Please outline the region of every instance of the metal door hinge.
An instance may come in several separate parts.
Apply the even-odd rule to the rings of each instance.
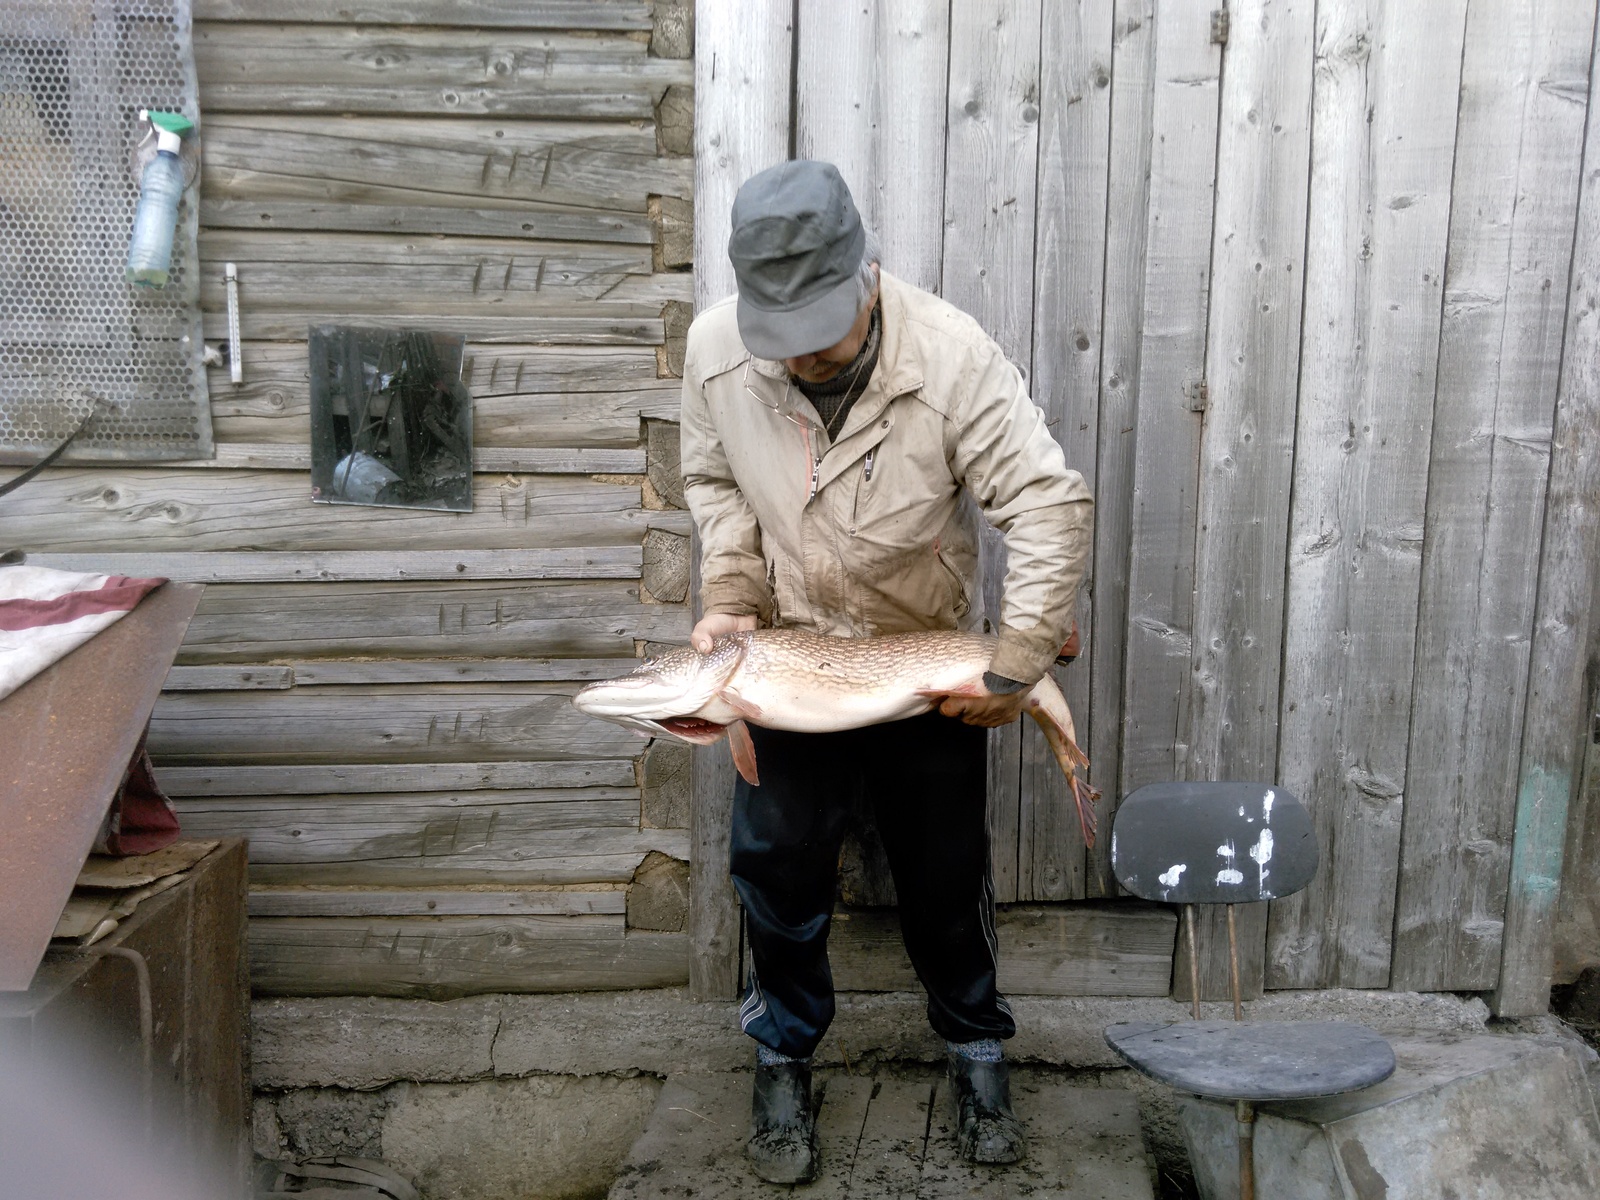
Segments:
[[[1214,11],[1210,14],[1210,43],[1221,45],[1228,43],[1230,24],[1230,17],[1229,10],[1225,7]]]
[[[1209,397],[1209,391],[1207,381],[1203,377],[1200,380],[1184,384],[1182,390],[1189,411],[1199,413],[1204,412],[1207,408]]]

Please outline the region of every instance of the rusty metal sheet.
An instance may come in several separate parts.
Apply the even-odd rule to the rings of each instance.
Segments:
[[[128,614],[0,701],[0,992],[27,989],[145,726],[203,590],[202,585],[165,583]]]

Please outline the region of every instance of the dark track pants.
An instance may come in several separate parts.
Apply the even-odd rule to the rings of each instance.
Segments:
[[[736,785],[731,828],[731,872],[744,912],[754,968],[739,1016],[744,1030],[765,1046],[794,1058],[811,1056],[836,1011],[826,943],[836,893],[839,852],[853,807],[863,799],[872,805],[896,886],[902,932],[909,956],[928,995],[928,1017],[936,1033],[953,1042],[1012,1037],[1016,1029],[1009,1008],[997,991],[993,893],[985,818],[986,731],[936,714],[832,734],[800,734],[750,727],[762,786]]]

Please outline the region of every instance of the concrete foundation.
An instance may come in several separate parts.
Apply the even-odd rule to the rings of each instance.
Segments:
[[[749,1069],[752,1047],[738,1029],[735,1003],[695,1004],[682,989],[619,993],[484,996],[444,1002],[352,997],[262,1000],[252,1008],[258,1152],[275,1159],[336,1152],[382,1158],[416,1174],[428,1199],[514,1196],[521,1200],[601,1195],[643,1126],[662,1079],[683,1072]],[[1125,1069],[1103,1040],[1103,1028],[1120,1020],[1187,1020],[1189,1007],[1161,999],[1020,997],[1011,999],[1020,1032],[1006,1047],[1012,1061],[1077,1070],[1086,1085],[1132,1089],[1138,1096],[1145,1141],[1165,1175],[1189,1174],[1172,1091]],[[1272,994],[1245,1007],[1263,1019],[1342,1019],[1360,1021],[1388,1035],[1482,1033],[1489,1015],[1481,1001],[1446,995],[1334,991]],[[921,994],[842,994],[838,1016],[817,1058],[821,1067],[942,1062],[944,1047],[927,1026]],[[1230,1005],[1205,1005],[1206,1016],[1231,1016]]]

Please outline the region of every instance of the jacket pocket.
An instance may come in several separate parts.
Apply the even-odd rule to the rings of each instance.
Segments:
[[[965,616],[970,609],[970,599],[964,579],[950,562],[940,544],[936,541],[934,547],[935,556],[951,588],[954,617],[959,619]]]

